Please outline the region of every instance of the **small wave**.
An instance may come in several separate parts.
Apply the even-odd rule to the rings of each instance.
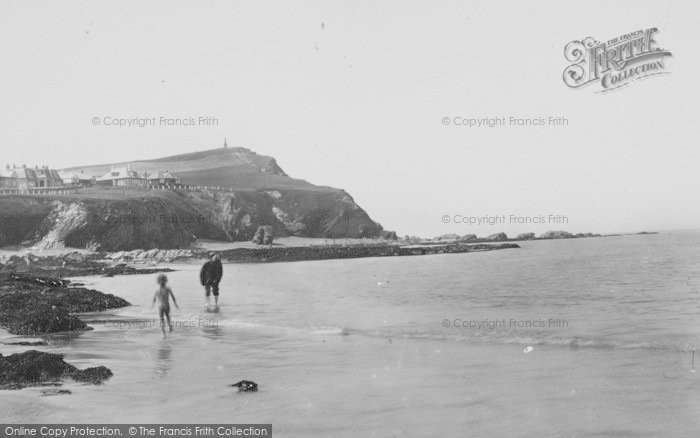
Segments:
[[[312,327],[311,330],[312,333],[318,335],[341,335],[346,336],[351,334],[351,330],[341,327],[332,326],[328,327]]]
[[[691,338],[675,339],[670,339],[655,341],[606,338],[579,336],[573,336],[575,337],[549,338],[533,341],[534,344],[545,346],[562,346],[574,349],[583,348],[610,350],[645,350],[668,351],[691,351],[697,349],[697,342]]]
[[[351,334],[352,330],[343,327],[333,326],[310,326],[306,327],[302,326],[297,327],[293,326],[277,325],[243,320],[231,319],[218,319],[215,324],[221,327],[230,327],[234,328],[256,330],[281,334],[298,335],[318,335],[323,336],[332,335],[340,335],[345,336]]]
[[[584,348],[610,350],[644,349],[657,350],[675,350],[679,346],[671,345],[663,345],[650,342],[636,342],[580,337],[570,337],[570,338],[528,339],[515,338],[504,341],[509,344],[526,344],[542,346],[561,347],[568,347],[574,349]]]
[[[173,323],[182,322],[189,322],[196,326],[201,322],[201,326],[231,327],[231,328],[283,334],[300,335],[306,334],[323,336],[334,335],[346,336],[352,333],[351,329],[331,325],[325,326],[285,326],[232,318],[216,313],[193,313],[189,312],[184,314],[173,314],[172,319]],[[121,309],[116,309],[103,312],[93,312],[77,314],[87,325],[118,327],[125,326],[131,326],[141,323],[152,323],[157,322],[158,318],[154,311],[144,306],[131,306]]]
[[[506,332],[475,332],[467,335],[459,333],[448,333],[425,330],[419,330],[405,331],[393,329],[383,329],[366,331],[358,330],[351,330],[353,334],[391,339],[408,339],[441,341],[470,342],[482,344],[499,344],[533,346],[558,348],[614,350],[630,350],[634,349],[680,351],[689,351],[697,349],[695,342],[684,342],[680,341],[666,342],[638,341],[583,336],[561,337],[551,337],[521,336]]]

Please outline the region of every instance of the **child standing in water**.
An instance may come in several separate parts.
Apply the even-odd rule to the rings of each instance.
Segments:
[[[179,310],[179,307],[171,289],[167,285],[167,276],[161,273],[157,278],[157,282],[159,286],[154,295],[152,306],[158,301],[160,322],[163,334],[165,337],[165,323],[164,316],[167,320],[169,331],[173,330],[170,318],[170,310],[169,299],[172,297],[173,302]]]

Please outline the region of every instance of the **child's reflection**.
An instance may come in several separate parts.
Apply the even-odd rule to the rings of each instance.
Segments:
[[[172,367],[172,349],[168,342],[164,340],[160,345],[157,351],[156,369],[156,373],[161,377],[165,377]]]

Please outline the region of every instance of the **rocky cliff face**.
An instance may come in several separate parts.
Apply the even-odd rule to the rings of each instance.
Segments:
[[[230,241],[251,240],[259,225],[272,225],[276,236],[339,237],[377,237],[383,230],[345,192],[339,191],[214,191],[186,192],[141,190],[124,193],[120,189],[102,188],[69,196],[52,197],[40,196],[0,196],[0,246],[19,244],[30,244],[42,249],[68,247],[82,248],[87,247],[110,251],[158,248],[166,249],[187,247],[197,238]]]
[[[271,225],[277,236],[342,237],[374,237],[383,229],[377,224],[343,191],[269,190],[252,192],[210,192],[190,194],[195,203],[212,212],[213,219],[218,227],[223,230],[229,240],[250,240],[259,225]]]

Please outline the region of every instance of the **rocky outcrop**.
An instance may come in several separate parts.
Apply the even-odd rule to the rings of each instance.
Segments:
[[[393,241],[398,240],[398,236],[396,232],[387,230],[382,230],[379,235],[378,238],[384,240],[391,240]]]
[[[379,241],[375,244],[337,245],[294,247],[271,246],[260,248],[241,248],[218,251],[221,259],[229,262],[250,263],[297,261],[355,258],[395,256],[409,256],[474,252],[516,248],[520,247],[516,244],[510,243],[488,244],[469,244],[458,242],[413,244],[403,245],[388,241]]]
[[[110,369],[103,366],[89,368],[81,370],[63,360],[63,355],[30,350],[25,352],[4,356],[0,353],[0,389],[19,389],[30,386],[38,386],[55,385],[63,379],[69,378],[79,382],[83,382],[95,384],[100,384],[113,375]]]
[[[422,238],[414,236],[406,236],[401,239],[404,244],[425,245],[437,245],[447,243],[483,243],[512,241],[535,240],[561,239],[576,238],[601,237],[601,234],[587,233],[580,233],[574,234],[564,231],[549,231],[538,237],[531,232],[519,234],[514,238],[510,238],[504,233],[498,233],[490,235],[486,237],[478,237],[473,234],[469,234],[461,236],[457,234],[446,234],[433,238]]]
[[[157,249],[143,250],[121,251],[113,253],[106,253],[105,258],[115,265],[126,263],[168,263],[191,258],[195,255],[191,249],[175,249],[165,250]]]
[[[462,241],[468,242],[477,240],[479,238],[474,234],[465,234],[467,235],[460,236],[459,240]]]
[[[103,259],[101,254],[93,253],[69,253],[61,255],[38,256],[30,253],[22,257],[14,255],[0,263],[0,274],[28,274],[49,277],[62,277],[96,275],[108,276],[121,275],[150,274],[158,272],[171,272],[171,268],[138,268],[130,265],[141,263],[156,264],[162,262],[170,262],[177,259],[191,257],[193,254],[191,250],[140,250],[128,252],[121,252],[105,255]],[[67,280],[57,280],[62,283]]]
[[[590,232],[586,233],[576,233],[573,237],[580,238],[600,237],[601,237],[601,234],[593,233]],[[644,233],[647,234],[656,234],[654,233]]]
[[[30,346],[46,346],[49,344],[45,341],[20,341],[16,342],[9,342],[3,343],[6,345]]]
[[[447,233],[449,234],[444,234],[435,238],[435,240],[442,241],[446,240],[450,241],[451,240],[453,241],[458,239],[459,237],[459,235],[454,233]]]
[[[48,389],[42,391],[42,396],[67,395],[72,394],[72,391],[65,389]]]
[[[271,226],[267,225],[263,226],[259,226],[253,238],[252,242],[259,245],[271,245],[273,242],[273,230]]]
[[[502,233],[498,233],[487,236],[485,239],[489,241],[507,241],[508,239],[507,235],[505,233],[501,232]]]
[[[539,239],[565,239],[572,238],[576,237],[571,233],[566,231],[547,231],[540,236]]]
[[[3,274],[0,278],[0,325],[11,333],[21,335],[38,335],[46,333],[89,329],[84,323],[71,313],[100,311],[128,306],[128,302],[118,297],[81,287],[74,287],[66,280],[38,277],[31,275]]]

